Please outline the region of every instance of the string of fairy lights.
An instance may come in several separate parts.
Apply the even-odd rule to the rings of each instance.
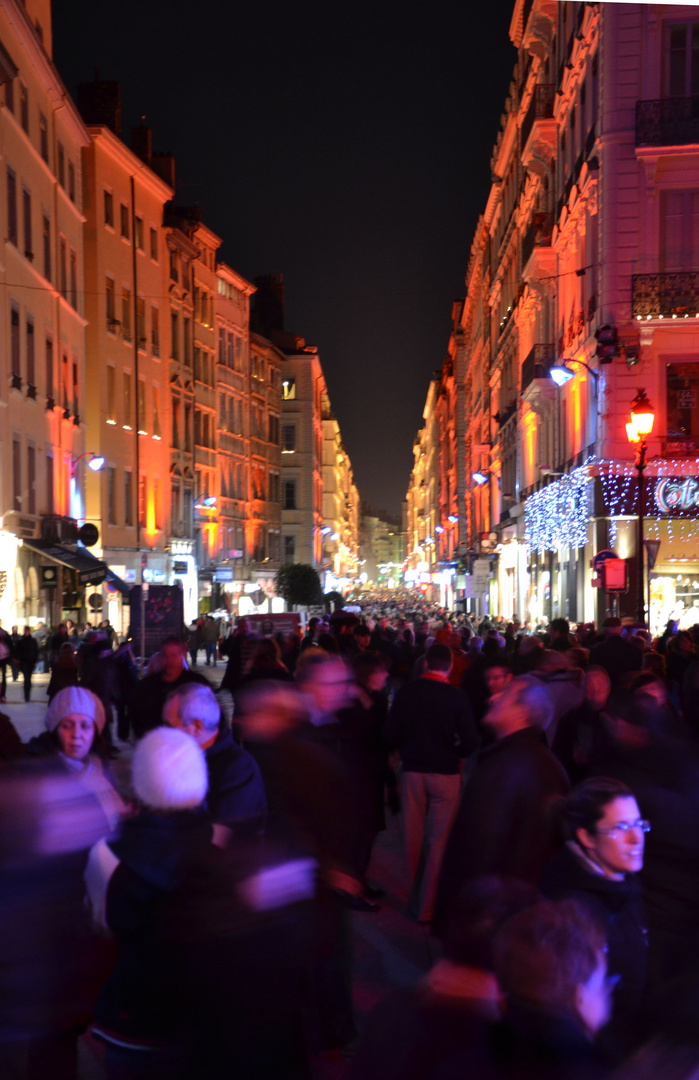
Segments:
[[[598,459],[592,454],[583,465],[554,481],[528,498],[525,509],[525,543],[528,553],[556,552],[565,547],[573,549],[584,547],[588,540],[588,525],[593,512],[592,497],[594,474],[599,475],[609,526],[608,545],[613,548],[617,539],[617,518],[632,516],[636,513],[634,486],[639,476],[633,463]],[[699,543],[699,457],[692,461],[657,458],[652,461],[653,475],[647,477],[647,498],[652,508],[645,506],[645,534],[648,539],[666,538],[670,544]],[[671,482],[663,486],[672,512],[664,512],[659,503],[658,492],[665,477]],[[661,521],[666,531],[661,538]]]

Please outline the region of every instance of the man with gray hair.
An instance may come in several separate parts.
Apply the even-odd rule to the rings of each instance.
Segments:
[[[178,688],[169,695],[163,710],[163,720],[169,726],[183,731],[193,739],[204,753],[208,775],[208,791],[206,806],[214,823],[215,841],[224,846],[232,835],[255,835],[263,828],[267,809],[264,787],[258,766],[254,758],[235,741],[231,731],[222,720],[220,707],[216,697],[210,687],[197,683],[189,683]]]
[[[482,750],[476,767],[464,790],[445,854],[439,886],[435,922],[438,932],[465,881],[483,875],[494,874],[538,884],[542,870],[554,852],[549,817],[550,803],[569,790],[569,781],[563,769],[547,746],[543,732],[550,720],[553,705],[545,688],[529,677],[518,677],[492,699],[484,722],[494,733],[496,741]]]

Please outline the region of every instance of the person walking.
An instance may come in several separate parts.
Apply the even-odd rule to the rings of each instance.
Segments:
[[[25,626],[24,631],[16,647],[15,654],[24,682],[23,690],[25,703],[29,702],[31,698],[32,675],[38,660],[39,648],[29,626]]]
[[[217,649],[219,637],[219,623],[210,615],[206,615],[202,629],[202,641],[205,649],[206,659],[206,666],[216,666],[217,654]]]
[[[404,818],[404,842],[409,884],[409,908],[415,895],[416,913],[420,922],[432,922],[441,864],[451,828],[458,809],[461,784],[461,760],[476,751],[479,740],[474,720],[465,694],[448,683],[453,661],[450,646],[436,643],[429,647],[425,655],[426,669],[422,678],[399,689],[386,722],[385,737],[390,748],[398,750],[402,762],[401,795]],[[417,876],[424,845],[426,850],[426,860],[421,880]]]
[[[6,694],[7,664],[11,663],[12,645],[10,635],[0,625],[0,703],[6,702]]]

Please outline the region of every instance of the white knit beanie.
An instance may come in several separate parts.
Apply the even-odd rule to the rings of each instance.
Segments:
[[[48,731],[54,731],[63,719],[71,715],[78,714],[92,719],[98,732],[102,732],[106,722],[105,711],[101,701],[94,693],[82,687],[76,686],[69,686],[58,692],[51,701],[45,717],[45,725]]]
[[[197,808],[204,800],[209,786],[204,754],[193,738],[179,730],[168,727],[159,727],[145,735],[137,744],[132,758],[132,775],[133,789],[140,800],[152,810],[173,811]]]

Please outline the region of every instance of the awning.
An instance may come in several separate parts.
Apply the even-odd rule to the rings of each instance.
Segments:
[[[122,593],[126,600],[129,600],[131,586],[124,582],[108,565],[106,568],[106,579],[107,585]],[[95,557],[86,549],[80,545],[78,547],[78,554],[91,562],[95,567],[106,565]]]
[[[98,585],[108,577],[109,570],[105,563],[97,559],[84,549],[75,551],[54,542],[37,539],[24,539],[23,545],[50,560],[67,567],[77,572],[79,583],[83,585]]]

